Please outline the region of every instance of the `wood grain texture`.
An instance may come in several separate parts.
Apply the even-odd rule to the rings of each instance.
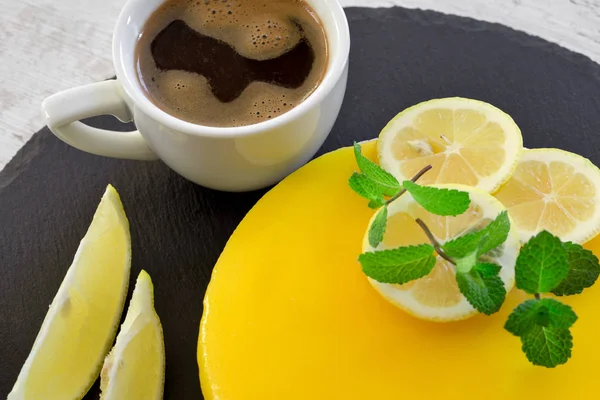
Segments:
[[[0,170],[44,123],[40,110],[40,103],[45,97],[62,90],[108,78],[114,75],[111,57],[111,33],[120,10],[126,0],[0,0],[0,56],[2,60],[0,64]],[[340,0],[344,6],[390,7],[394,5],[435,10],[503,24],[549,40],[586,55],[600,63],[600,0],[363,0]]]

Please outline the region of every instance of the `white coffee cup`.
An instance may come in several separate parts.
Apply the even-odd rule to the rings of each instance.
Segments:
[[[134,56],[137,40],[146,21],[164,0],[129,0],[120,14],[113,36],[113,55],[117,79],[88,85],[64,91],[48,98],[43,102],[42,109],[50,130],[59,138],[71,146],[90,153],[111,157],[141,160],[161,160],[176,172],[193,182],[210,188],[227,191],[245,191],[265,187],[277,182],[312,158],[327,137],[338,115],[346,89],[350,40],[348,24],[343,9],[337,0],[306,0],[320,17],[326,32],[329,46],[329,60],[324,78],[315,91],[304,101],[288,112],[270,120],[253,125],[240,127],[208,127],[187,122],[170,115],[153,104],[144,94],[136,73]],[[80,119],[109,114],[124,122],[133,120],[138,130],[131,132],[120,132],[97,129],[81,123]]]

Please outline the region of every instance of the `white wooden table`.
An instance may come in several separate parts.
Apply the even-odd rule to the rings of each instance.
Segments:
[[[114,75],[111,57],[111,33],[118,14],[125,0],[0,0],[0,111],[0,170],[4,167],[16,153],[44,123],[40,111],[40,103],[47,96],[64,89],[109,78]],[[344,6],[363,6],[384,7],[399,5],[411,8],[431,9],[503,24],[541,37],[588,56],[600,64],[600,0],[340,0]]]

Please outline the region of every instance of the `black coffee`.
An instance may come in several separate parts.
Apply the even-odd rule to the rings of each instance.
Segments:
[[[326,68],[328,53],[326,36],[320,21],[310,6],[302,0],[168,0],[154,13],[146,24],[137,47],[137,66],[140,80],[150,98],[158,106],[170,114],[193,123],[212,126],[237,126],[254,124],[283,114],[301,102],[312,93],[322,80]]]

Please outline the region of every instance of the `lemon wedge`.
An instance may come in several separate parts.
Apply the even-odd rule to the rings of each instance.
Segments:
[[[421,207],[408,193],[391,203],[388,207],[387,227],[384,237],[377,250],[391,249],[397,247],[429,243],[427,236],[415,221],[418,217],[424,221],[441,244],[467,233],[483,228],[505,209],[501,203],[492,196],[476,188],[453,184],[435,186],[437,187],[455,189],[469,193],[471,205],[465,213],[455,217],[443,217],[431,214]],[[400,285],[381,283],[369,278],[370,283],[386,300],[416,317],[423,319],[442,322],[466,319],[478,313],[460,292],[456,281],[454,265],[438,256],[435,267],[428,276]],[[502,246],[482,256],[501,267],[500,276],[508,293],[514,285],[514,267],[519,251],[519,243],[517,229],[512,225],[508,239]],[[368,228],[363,241],[363,252],[376,250],[368,243]]]
[[[434,167],[419,182],[423,184],[436,184],[453,183],[475,186],[491,194],[502,184],[507,181],[517,164],[522,150],[522,138],[520,130],[511,117],[497,108],[485,102],[462,98],[443,98],[420,103],[401,112],[386,125],[380,134],[378,147],[380,165],[397,178],[400,182],[412,178],[419,170],[428,165]]]
[[[506,207],[519,232],[521,241],[525,242],[542,230],[546,230],[558,236],[564,241],[584,243],[596,236],[600,231],[600,170],[587,159],[579,155],[558,149],[529,149],[524,151],[519,163],[511,178],[495,195]]]
[[[163,398],[165,362],[164,342],[162,328],[159,318],[154,308],[153,285],[150,276],[143,270],[139,275],[125,319],[118,336],[114,347],[105,361],[101,376],[101,400],[118,400],[122,399],[133,400],[159,400]]]
[[[129,225],[118,194],[110,184],[104,194],[86,234],[80,244],[74,259],[48,311],[29,355],[8,398],[10,400],[25,399],[29,400],[52,399],[81,399],[89,389],[99,374],[102,362],[114,339],[123,308],[129,280],[131,251]]]

